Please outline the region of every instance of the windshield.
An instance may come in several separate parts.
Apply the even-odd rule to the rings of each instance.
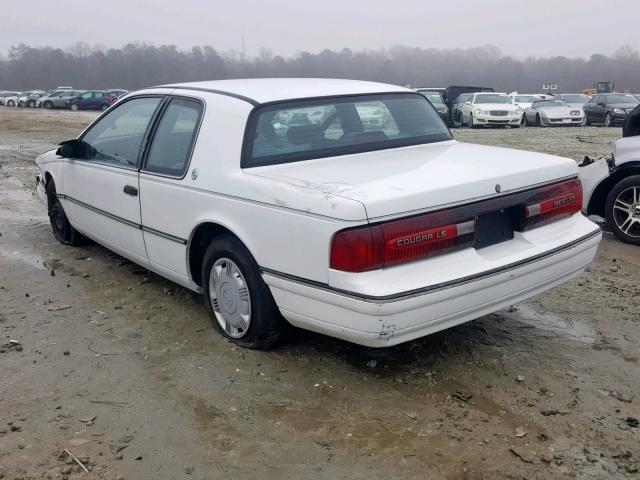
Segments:
[[[636,104],[638,103],[638,99],[635,96],[631,95],[607,95],[606,98],[608,103],[613,104],[625,103]]]
[[[442,97],[439,93],[435,92],[428,91],[422,90],[418,90],[418,92],[433,103],[444,103],[444,101]]]
[[[535,97],[531,95],[520,95],[514,97],[513,101],[519,103],[532,103],[535,99]]]
[[[565,102],[570,103],[586,103],[590,100],[584,95],[577,94],[573,95],[563,95],[562,98]]]
[[[507,104],[511,103],[509,99],[506,95],[488,94],[484,94],[482,95],[476,95],[474,102],[476,104]]]
[[[544,101],[540,101],[534,102],[533,107],[542,108],[551,108],[566,107],[568,106],[565,102],[556,100],[542,100]]]
[[[326,98],[314,100],[283,102],[260,108],[250,117],[243,152],[243,168],[357,153],[451,140],[451,135],[433,107],[421,95],[399,93]]]

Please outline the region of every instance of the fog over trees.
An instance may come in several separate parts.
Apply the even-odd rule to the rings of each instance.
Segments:
[[[250,77],[327,77],[371,80],[404,85],[437,87],[457,84],[494,87],[498,91],[539,92],[543,83],[557,83],[561,92],[575,92],[591,87],[595,80],[613,80],[618,90],[640,91],[640,56],[635,49],[624,45],[612,55],[594,54],[589,58],[569,58],[561,56],[545,58],[534,57],[520,58],[504,55],[497,47],[488,46],[466,49],[428,49],[400,46],[382,50],[324,50],[318,53],[301,52],[291,57],[282,57],[265,48],[256,56],[246,57],[236,51],[220,52],[209,46],[195,46],[190,50],[181,50],[173,45],[128,44],[120,48],[108,48],[78,43],[66,49],[20,45],[12,47],[6,57],[0,57],[0,89],[24,90],[38,88],[47,89],[69,84],[75,88],[115,88],[138,89],[146,86],[189,81]]]

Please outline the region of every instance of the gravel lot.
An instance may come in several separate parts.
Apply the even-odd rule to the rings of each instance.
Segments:
[[[302,331],[276,352],[256,352],[237,348],[214,333],[199,297],[145,271],[96,244],[76,249],[60,245],[52,237],[45,210],[33,195],[34,157],[58,142],[75,136],[96,114],[2,108],[0,116],[0,478],[9,479],[252,479],[256,478],[371,479],[407,478],[469,479],[637,478],[640,461],[640,368],[640,250],[621,243],[606,232],[595,262],[583,277],[528,302],[435,335],[390,349],[372,350]],[[621,130],[600,128],[516,129],[512,130],[461,130],[454,133],[460,140],[541,151],[576,158],[609,154]],[[86,474],[65,449],[92,472]]]

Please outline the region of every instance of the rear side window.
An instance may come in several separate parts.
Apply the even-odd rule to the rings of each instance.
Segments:
[[[434,108],[424,97],[416,93],[361,95],[286,102],[282,102],[258,108],[250,117],[245,137],[242,166],[250,167],[298,161],[450,140],[451,135]]]
[[[186,170],[202,113],[202,103],[193,100],[174,98],[170,102],[163,114],[156,129],[151,147],[148,153],[145,170],[152,172],[175,176],[182,176]]]

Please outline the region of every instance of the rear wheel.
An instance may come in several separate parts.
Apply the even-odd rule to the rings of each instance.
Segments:
[[[104,111],[108,109],[110,105],[108,104],[103,104],[101,108],[102,111]]]
[[[44,108],[47,109],[51,109],[53,106],[52,102],[48,101],[46,101],[43,105]]]
[[[74,103],[70,105],[70,109],[73,111],[78,111],[79,109],[78,105]]]
[[[615,235],[624,242],[635,245],[640,245],[640,175],[635,175],[626,178],[617,183],[610,192],[607,198],[605,206],[605,213],[608,224]]]
[[[248,250],[238,239],[231,235],[223,235],[213,238],[203,258],[202,281],[205,305],[214,327],[219,333],[232,342],[244,347],[263,350],[273,348],[280,340],[286,325],[273,298],[269,289],[262,278],[258,265]]]
[[[51,179],[47,185],[48,214],[54,235],[57,240],[64,244],[72,246],[78,246],[86,243],[86,238],[72,227],[60,202],[56,192],[55,183]]]
[[[29,100],[28,105],[29,108],[35,108],[36,103],[35,100]]]
[[[7,102],[7,106],[10,107],[15,107],[15,102],[12,100],[10,100]]]

